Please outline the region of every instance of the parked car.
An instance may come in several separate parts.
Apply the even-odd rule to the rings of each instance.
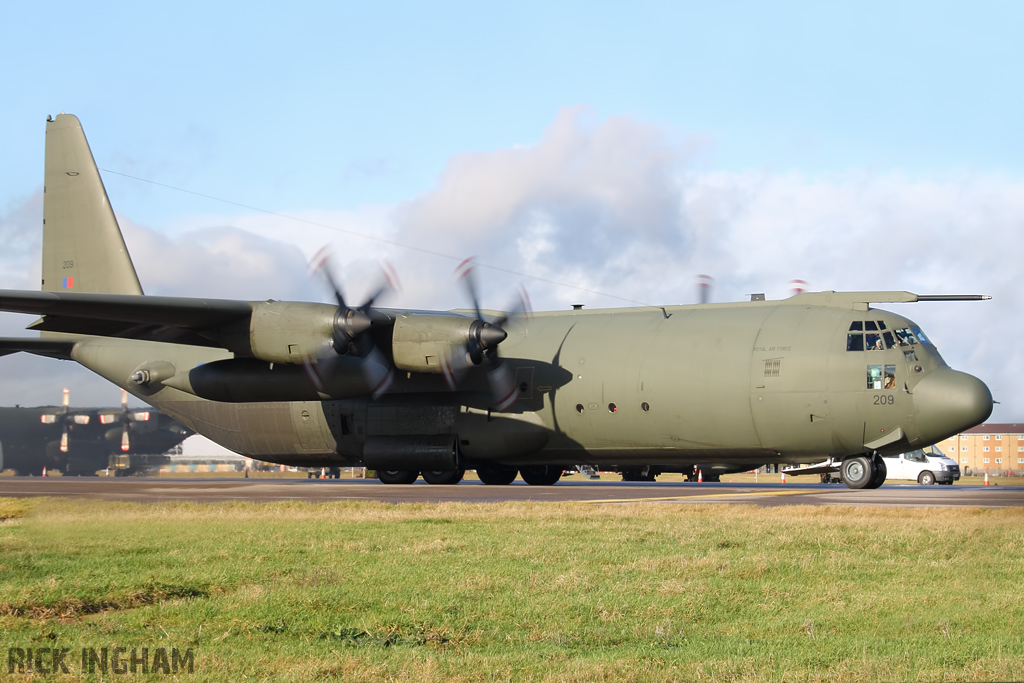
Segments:
[[[934,447],[930,447],[892,456],[884,457],[887,473],[886,481],[895,480],[916,480],[919,484],[928,485],[936,483],[950,485],[960,478],[960,469],[957,463]]]

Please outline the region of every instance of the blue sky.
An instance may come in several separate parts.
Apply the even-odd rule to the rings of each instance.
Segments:
[[[494,272],[483,287],[498,308],[517,280],[523,279],[539,309],[581,299],[596,307],[620,304],[591,290],[654,304],[693,301],[696,273],[716,275],[716,299],[739,299],[756,290],[785,297],[788,279],[803,278],[819,289],[901,289],[994,294],[992,305],[903,309],[930,330],[950,364],[982,376],[1001,400],[995,419],[1023,420],[1024,353],[978,339],[976,329],[992,329],[1005,339],[1019,338],[1014,254],[1024,247],[1024,139],[1021,133],[1024,4],[999,2],[734,3],[681,2],[578,3],[288,3],[260,9],[251,3],[55,3],[5,3],[0,10],[0,228],[9,252],[0,258],[0,287],[34,287],[45,117],[65,110],[81,118],[147,291],[182,295],[322,297],[300,268],[323,241],[335,241],[349,282],[367,282],[378,259],[392,260],[407,287],[392,305],[461,306],[455,287],[444,288],[454,263],[331,228],[370,235],[459,257],[472,253],[523,275],[513,278]],[[41,381],[44,366],[29,365],[0,389],[3,402],[48,402],[60,392]],[[308,221],[301,223],[125,177],[120,173]],[[59,366],[84,396],[99,396],[104,383]]]

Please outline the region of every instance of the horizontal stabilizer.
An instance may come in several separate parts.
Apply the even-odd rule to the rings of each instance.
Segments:
[[[78,339],[30,338],[0,338],[0,356],[21,352],[65,360],[71,360],[71,352]]]

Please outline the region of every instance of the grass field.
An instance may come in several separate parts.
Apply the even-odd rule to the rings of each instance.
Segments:
[[[506,681],[942,681],[1024,680],[1024,510],[841,508],[664,505],[498,504],[389,505],[373,503],[131,504],[49,499],[0,501],[0,628],[6,648],[69,648],[68,671],[59,680],[86,680],[77,657],[82,648],[193,649],[195,670],[179,680]]]

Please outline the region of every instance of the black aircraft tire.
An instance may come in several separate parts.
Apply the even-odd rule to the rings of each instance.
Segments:
[[[866,488],[871,489],[877,489],[883,484],[887,476],[887,467],[881,457],[876,456],[874,459],[874,466],[875,470],[870,483]]]
[[[422,478],[429,484],[436,485],[456,485],[463,479],[465,472],[465,468],[452,471],[423,471],[421,474]]]
[[[843,461],[841,468],[843,481],[850,489],[863,489],[868,488],[872,481],[874,476],[875,468],[870,457],[864,456],[857,456]]]
[[[380,481],[386,484],[413,484],[419,476],[419,471],[391,470],[377,470],[377,476]]]
[[[548,465],[546,466],[533,466],[520,468],[520,473],[523,479],[527,484],[537,486],[546,486],[553,485],[558,482],[561,477],[564,467],[560,465]]]
[[[510,485],[516,478],[518,471],[516,468],[504,468],[497,467],[493,468],[477,468],[476,473],[481,482],[486,485]]]
[[[936,479],[934,474],[930,471],[922,471],[919,475],[918,479],[918,483],[922,485],[931,485],[935,484]]]

